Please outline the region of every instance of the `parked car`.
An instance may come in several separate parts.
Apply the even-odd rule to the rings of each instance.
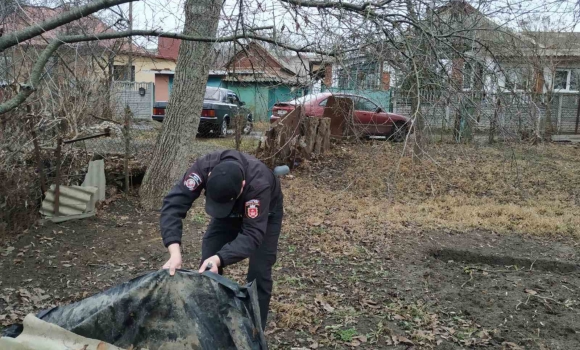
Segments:
[[[404,141],[409,130],[413,131],[411,127],[412,123],[410,118],[397,114],[387,112],[376,103],[365,97],[352,94],[336,93],[324,92],[326,93],[312,94],[308,95],[286,102],[276,103],[273,108],[273,113],[269,121],[273,123],[282,118],[296,108],[297,105],[302,105],[305,111],[305,116],[322,117],[327,103],[330,96],[341,97],[346,97],[352,99],[354,103],[354,117],[353,126],[365,136],[385,136],[397,142]]]
[[[243,107],[245,105],[233,91],[227,89],[214,87],[206,87],[204,98],[203,107],[200,118],[200,124],[198,130],[202,133],[211,133],[220,136],[225,136],[232,120],[237,114],[245,115],[243,129],[243,134],[249,134],[252,128],[253,119],[250,111]],[[161,122],[163,121],[168,101],[154,102],[152,119]]]

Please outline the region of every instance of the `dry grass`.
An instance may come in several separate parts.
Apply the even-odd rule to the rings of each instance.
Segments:
[[[575,228],[580,227],[580,190],[578,186],[580,179],[579,149],[571,146],[549,145],[532,148],[521,146],[498,148],[486,147],[482,148],[448,145],[434,145],[424,162],[415,162],[407,155],[402,157],[403,147],[386,143],[377,143],[373,145],[343,146],[337,149],[325,163],[312,169],[313,171],[287,183],[286,192],[296,199],[289,201],[289,210],[297,215],[312,215],[313,210],[322,211],[335,222],[363,227],[369,224],[401,228],[412,225],[430,229],[447,228],[457,230],[483,229],[499,232],[522,232],[532,234],[577,234]]]
[[[226,138],[197,138],[196,141],[208,143],[225,149],[236,149],[235,139],[233,136],[229,136]],[[240,151],[248,153],[252,153],[258,148],[259,140],[253,137],[248,137],[246,136],[241,139]]]
[[[382,320],[372,325],[374,301],[385,299],[385,293],[392,278],[392,261],[384,258],[392,255],[401,235],[412,235],[425,230],[452,230],[456,231],[487,230],[502,233],[518,232],[535,235],[577,235],[580,226],[579,191],[580,178],[579,149],[571,146],[547,145],[536,147],[474,147],[462,145],[432,145],[427,158],[421,162],[414,162],[401,145],[384,142],[350,145],[335,145],[333,152],[318,163],[306,163],[282,180],[285,199],[285,216],[279,250],[279,258],[274,270],[275,289],[271,309],[277,314],[269,328],[275,334],[283,334],[272,343],[282,349],[288,348],[282,339],[291,339],[290,344],[299,345],[296,334],[307,334],[323,346],[347,348],[352,344],[336,338],[337,332],[366,328],[368,342],[384,342],[384,333],[390,334],[386,344],[395,339]],[[408,316],[412,330],[405,335],[420,344],[435,345],[435,336],[423,337],[435,328],[422,324],[417,317]],[[478,331],[481,336],[472,336],[473,321],[451,319],[440,323],[468,333],[468,339],[485,345],[490,338],[486,329]],[[379,317],[404,317],[409,312],[398,310],[377,311]],[[243,279],[245,269],[238,266],[231,271],[238,281]],[[437,319],[437,308],[428,308],[428,322]],[[406,310],[416,304],[406,299],[401,305]],[[334,311],[318,299],[321,294]],[[466,345],[459,337],[455,343]]]

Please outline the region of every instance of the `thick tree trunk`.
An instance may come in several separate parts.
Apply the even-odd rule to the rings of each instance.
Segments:
[[[154,153],[144,178],[140,193],[141,203],[146,209],[159,209],[164,196],[173,184],[183,175],[194,159],[194,142],[199,124],[199,118],[202,108],[207,79],[212,58],[212,43],[187,41],[182,41],[180,46],[174,84],[162,130],[156,144]],[[215,37],[217,30],[222,1],[216,0],[187,0],[185,4],[185,21],[184,34],[205,37]]]

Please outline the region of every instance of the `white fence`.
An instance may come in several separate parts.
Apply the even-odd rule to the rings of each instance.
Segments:
[[[539,119],[542,130],[544,130],[548,115],[556,132],[565,134],[576,133],[580,132],[578,127],[579,115],[579,94],[570,94],[558,93],[551,96],[545,95],[503,93],[499,94],[487,94],[466,92],[452,95],[425,94],[420,97],[421,112],[424,117],[427,127],[437,129],[452,130],[458,126],[454,124],[468,121],[478,131],[489,130],[490,126],[494,126],[498,131],[519,132],[536,129]],[[411,116],[411,104],[409,98],[394,91],[391,96],[393,113]]]
[[[154,99],[154,83],[149,83],[115,81],[111,86],[114,105],[114,110],[116,114],[121,116],[123,115],[125,106],[129,106],[135,118],[140,119],[151,119]]]

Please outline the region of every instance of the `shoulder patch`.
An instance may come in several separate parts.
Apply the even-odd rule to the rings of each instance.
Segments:
[[[195,191],[199,186],[202,182],[201,177],[196,173],[191,173],[184,181],[184,185],[191,191]]]
[[[260,201],[255,199],[248,201],[245,204],[245,212],[247,217],[253,219],[257,218],[259,215],[259,211]]]

